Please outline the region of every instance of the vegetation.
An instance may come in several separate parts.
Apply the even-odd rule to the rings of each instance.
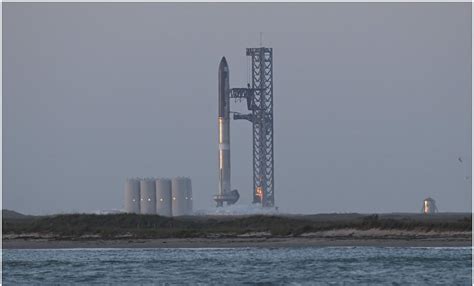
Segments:
[[[48,234],[64,238],[78,238],[82,236],[97,236],[103,238],[171,238],[226,236],[233,236],[246,233],[259,232],[267,232],[274,236],[298,236],[305,233],[338,229],[387,229],[427,231],[465,231],[470,232],[472,228],[472,219],[470,215],[438,216],[407,215],[403,216],[355,215],[326,215],[304,216],[268,216],[264,215],[225,217],[216,217],[204,216],[171,218],[153,215],[118,214],[108,215],[77,214],[38,217],[30,216],[11,218],[2,217],[3,234],[29,234],[33,233]]]

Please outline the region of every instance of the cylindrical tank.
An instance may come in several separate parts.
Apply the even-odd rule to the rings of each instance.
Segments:
[[[141,180],[140,181],[140,206],[141,214],[156,214],[156,197],[155,180],[153,179],[146,178]]]
[[[179,216],[186,215],[187,213],[187,201],[186,199],[188,183],[185,177],[176,177],[172,179],[172,215],[175,216]]]
[[[438,211],[435,200],[429,197],[423,201],[423,213],[428,214],[434,213]]]
[[[171,180],[169,179],[164,178],[160,178],[155,180],[156,188],[156,211],[158,215],[167,216],[172,216],[172,209]]]
[[[140,181],[134,178],[130,178],[126,180],[125,187],[125,197],[124,201],[125,211],[128,213],[134,213],[139,214],[140,212]]]
[[[186,192],[186,198],[185,196],[186,202],[186,214],[188,215],[192,215],[193,211],[193,206],[192,187],[191,180],[190,178],[186,178],[187,183]]]

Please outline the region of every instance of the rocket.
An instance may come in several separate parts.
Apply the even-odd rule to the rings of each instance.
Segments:
[[[229,68],[225,57],[223,57],[220,62],[218,70],[218,176],[219,180],[218,187],[218,192],[214,199],[219,207],[223,206],[223,202],[227,202],[228,205],[234,203],[240,198],[237,190],[231,190],[231,176],[230,169],[231,171],[230,158],[230,99],[229,76]]]

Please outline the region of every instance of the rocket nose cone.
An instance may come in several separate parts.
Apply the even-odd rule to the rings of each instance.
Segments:
[[[222,57],[222,58],[219,65],[219,70],[223,70],[225,66],[226,68],[228,65],[225,57]]]

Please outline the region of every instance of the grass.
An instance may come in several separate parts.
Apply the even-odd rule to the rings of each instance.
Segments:
[[[415,230],[424,232],[431,231],[472,231],[472,216],[454,216],[445,218],[437,216],[417,216],[381,217],[377,215],[360,216],[332,215],[331,219],[315,219],[311,216],[270,216],[260,215],[240,217],[189,217],[171,218],[153,215],[120,214],[104,215],[82,214],[71,214],[40,217],[31,217],[19,219],[3,219],[3,234],[26,234],[30,233],[51,234],[62,237],[76,238],[85,235],[97,235],[103,238],[114,238],[125,235],[137,238],[175,238],[204,237],[218,234],[232,236],[252,232],[268,232],[273,236],[298,236],[302,234],[319,231],[350,228],[363,230],[372,228],[388,230]]]

